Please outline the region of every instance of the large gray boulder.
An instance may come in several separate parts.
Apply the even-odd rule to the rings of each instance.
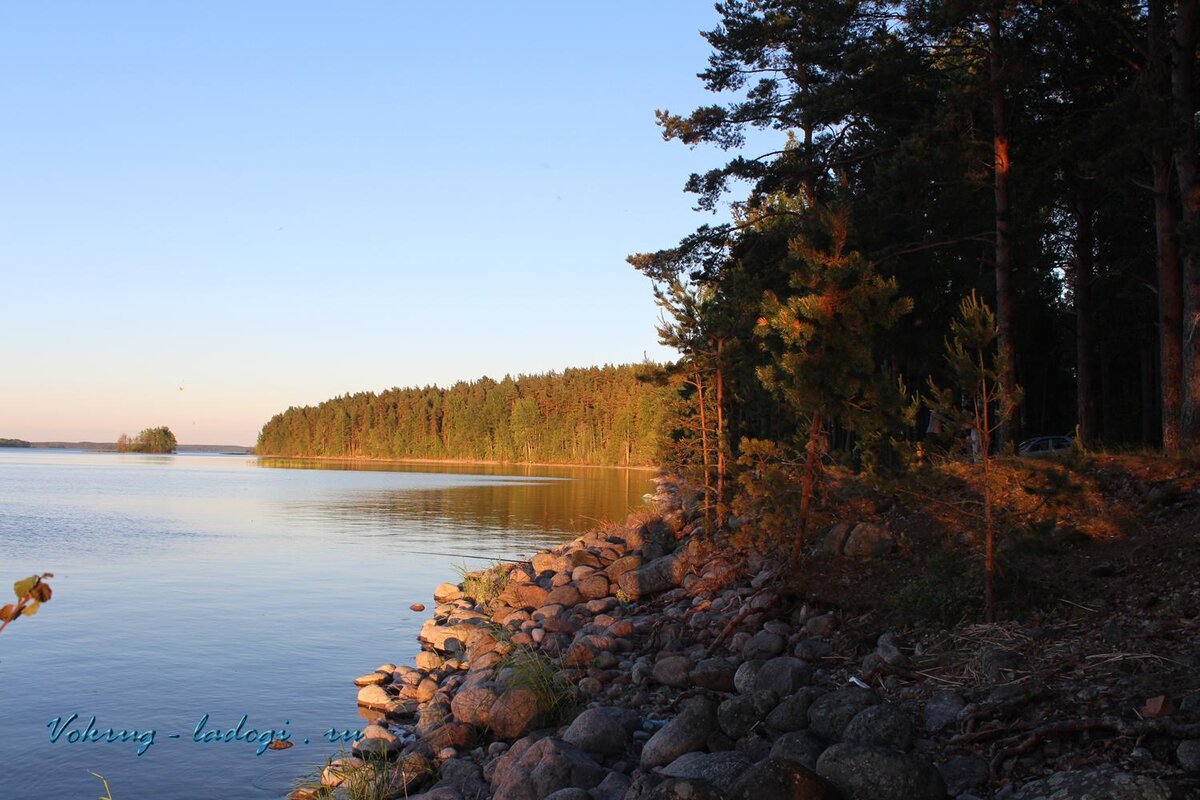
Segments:
[[[708,739],[717,729],[716,710],[712,702],[704,698],[694,698],[681,708],[681,712],[648,740],[642,751],[640,764],[643,769],[666,766],[685,753],[703,749]]]
[[[941,776],[933,765],[915,757],[886,748],[846,742],[830,746],[817,761],[816,772],[837,787],[845,796],[846,800],[945,800],[946,788]]]
[[[590,754],[605,755],[614,755],[624,752],[630,744],[632,733],[640,726],[640,719],[636,713],[627,709],[612,707],[598,707],[585,710],[574,720],[563,734],[563,739]]]

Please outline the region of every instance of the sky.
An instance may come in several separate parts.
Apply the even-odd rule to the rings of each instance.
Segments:
[[[663,141],[653,114],[658,107],[683,112],[714,101],[697,79],[710,49],[698,33],[716,25],[714,6],[702,0],[493,3],[255,1],[179,3],[86,2],[0,3],[0,186],[0,438],[112,441],[121,433],[167,424],[182,443],[253,444],[264,421],[282,410],[360,391],[671,357],[655,340],[656,311],[649,281],[624,262],[628,254],[666,247],[711,218],[681,189],[688,175],[723,163],[721,152]]]

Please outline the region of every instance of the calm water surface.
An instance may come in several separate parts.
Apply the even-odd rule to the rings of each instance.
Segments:
[[[463,564],[487,565],[477,558],[519,557],[606,520],[621,519],[651,487],[649,472],[595,469],[392,465],[364,469],[208,455],[150,456],[0,449],[0,590],[7,595],[9,582],[36,572],[54,571],[54,599],[34,618],[15,621],[0,636],[0,800],[43,798],[93,800],[103,787],[89,772],[105,775],[117,800],[220,798],[282,798],[296,778],[338,749],[321,737],[328,728],[358,729],[365,721],[355,713],[353,677],[385,661],[412,662],[423,615],[408,610],[412,602],[431,604],[431,589]],[[245,714],[245,729],[287,728],[297,746],[256,756],[254,744],[192,741],[196,725],[207,713],[208,729],[232,729]],[[139,757],[136,742],[50,742],[49,721],[75,713],[80,719],[68,732],[96,717],[96,729],[155,731],[154,743]]]

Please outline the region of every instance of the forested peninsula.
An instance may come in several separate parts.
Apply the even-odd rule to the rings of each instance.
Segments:
[[[674,394],[650,379],[654,368],[632,365],[569,369],[559,372],[456,383],[450,387],[398,388],[340,396],[315,406],[293,407],[267,421],[258,438],[256,452],[262,456],[509,461],[595,465],[648,465],[656,463],[666,421],[670,417]]]

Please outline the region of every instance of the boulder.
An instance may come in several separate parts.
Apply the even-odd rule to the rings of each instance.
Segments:
[[[745,644],[742,651],[742,657],[748,660],[770,659],[782,653],[786,645],[784,638],[776,633],[764,630],[753,635]]]
[[[690,778],[704,780],[723,794],[729,793],[737,780],[752,764],[751,760],[740,753],[729,751],[714,753],[692,752],[679,757],[661,770],[662,774],[676,778]]]
[[[678,587],[686,571],[686,567],[682,559],[672,556],[664,556],[623,574],[618,581],[620,589],[631,597],[638,599],[651,596]]]
[[[844,546],[852,528],[851,522],[840,522],[831,527],[822,538],[818,548],[819,552],[827,555],[838,556],[842,554]]]
[[[361,688],[357,695],[357,703],[362,706],[374,709],[386,709],[392,706],[396,702],[396,698],[390,695],[382,686],[376,685],[368,685]]]
[[[549,591],[533,583],[510,583],[498,598],[504,603],[516,609],[535,609],[545,605]]]
[[[580,749],[560,739],[547,737],[524,747],[513,746],[508,753],[498,759],[492,777],[493,800],[542,800],[558,790],[568,788],[590,789],[598,785],[606,772]]]
[[[579,603],[584,599],[574,584],[567,583],[550,591],[546,599],[546,605],[560,605],[565,608],[569,608]]]
[[[1170,800],[1171,792],[1168,786],[1161,781],[1154,778],[1126,773],[1107,765],[1099,768],[1057,772],[1045,777],[1025,784],[1014,794],[1014,800],[1124,800]]]
[[[760,660],[749,660],[743,662],[737,669],[734,675],[734,682],[735,690],[740,693],[748,693],[755,689],[758,672],[760,671],[764,662]]]
[[[887,747],[902,751],[909,751],[913,746],[915,735],[914,726],[906,714],[894,706],[881,704],[865,708],[853,717],[844,730],[842,737],[844,741]]]
[[[693,664],[690,657],[682,655],[661,657],[655,664],[652,673],[654,680],[661,684],[678,688],[686,688],[689,684],[689,677]]]
[[[488,727],[491,719],[491,710],[498,698],[496,690],[490,685],[485,684],[477,686],[462,688],[455,692],[451,700],[451,711],[455,720],[468,725],[472,725],[482,728]]]
[[[731,800],[841,800],[837,790],[817,774],[794,762],[769,758],[749,768],[734,785],[728,795]]]
[[[544,573],[549,572],[557,573],[566,570],[570,570],[572,566],[569,559],[566,557],[547,552],[541,552],[533,556],[531,560],[531,565],[535,574],[540,576]]]
[[[1195,774],[1200,774],[1200,740],[1188,740],[1180,743],[1176,750],[1176,755],[1179,765],[1184,771]]]
[[[924,708],[924,721],[926,731],[930,733],[939,733],[953,723],[957,721],[959,713],[966,707],[966,701],[962,696],[950,690],[942,690],[933,693]]]
[[[895,549],[896,543],[895,534],[880,525],[865,522],[857,524],[850,532],[842,549],[843,555],[858,558],[872,558],[887,555]]]
[[[489,726],[493,734],[499,739],[508,740],[518,739],[543,722],[548,709],[547,704],[548,700],[543,694],[527,688],[511,688],[502,695],[495,699],[488,712]]]
[[[985,760],[974,756],[958,755],[938,767],[949,794],[956,796],[985,786],[988,778],[988,765]]]
[[[693,698],[686,703],[679,714],[658,731],[646,743],[641,753],[640,763],[644,770],[667,765],[685,753],[702,749],[711,734],[717,730],[716,710],[712,702],[704,698]]]
[[[757,690],[748,694],[737,695],[720,703],[717,713],[720,729],[729,737],[736,740],[746,735],[762,722],[767,715],[778,703],[778,697],[774,692]]]
[[[826,745],[816,736],[806,731],[795,731],[779,737],[772,746],[769,754],[771,758],[793,762],[799,764],[807,769],[815,771],[817,762]]]
[[[577,582],[576,587],[583,601],[588,602],[604,598],[608,596],[610,591],[610,586],[608,578],[601,574],[591,574]]]
[[[637,789],[636,784],[626,796],[626,800],[633,798],[637,800],[644,798],[648,800],[726,800],[726,797],[706,781],[696,778],[668,778],[658,783],[649,793],[635,794]]]
[[[618,772],[611,770],[599,784],[591,790],[592,800],[624,800],[632,783],[629,777]]]
[[[687,678],[693,684],[704,689],[723,692],[731,692],[735,690],[734,678],[737,670],[737,665],[727,659],[721,658],[709,658],[698,661]]]
[[[779,732],[789,732],[803,729],[808,727],[808,711],[814,699],[820,696],[823,692],[817,688],[806,687],[786,697],[766,716],[765,723],[769,729]]]
[[[840,740],[846,727],[853,718],[865,708],[879,704],[879,699],[872,690],[857,687],[849,687],[825,694],[813,701],[808,710],[809,729],[829,741],[836,741]]]
[[[624,752],[631,742],[631,735],[640,725],[640,718],[634,711],[616,707],[595,707],[583,711],[571,724],[563,734],[562,739],[590,754],[602,755],[615,755]]]
[[[845,796],[846,800],[945,800],[946,788],[940,774],[931,764],[915,757],[886,748],[847,742],[843,742],[830,747],[823,752],[817,762],[816,772],[836,786]]]
[[[755,689],[759,691],[765,690],[774,692],[778,697],[787,697],[808,684],[811,680],[812,671],[808,664],[802,660],[793,656],[777,656],[766,661],[759,670],[755,680]]]
[[[433,595],[435,602],[439,604],[450,603],[463,598],[465,596],[458,586],[451,583],[445,582],[438,585],[435,589]]]

